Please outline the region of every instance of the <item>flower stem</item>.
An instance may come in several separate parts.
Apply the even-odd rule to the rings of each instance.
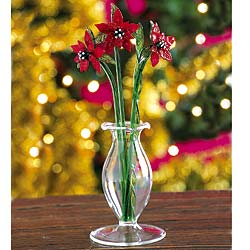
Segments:
[[[136,200],[135,187],[136,174],[135,173],[136,160],[135,153],[135,145],[138,131],[136,129],[136,125],[139,125],[140,121],[139,110],[138,106],[140,91],[141,93],[142,83],[141,85],[142,74],[143,70],[148,59],[150,54],[149,50],[145,57],[141,56],[138,60],[135,67],[134,74],[134,84],[132,100],[131,116],[130,121],[130,125],[132,130],[130,134],[128,151],[127,154],[127,166],[128,164],[127,179],[128,181],[126,189],[127,195],[126,193],[126,198],[128,202],[127,206],[127,210],[131,212],[131,214],[133,210],[133,214],[135,218],[135,205]]]
[[[135,205],[133,201],[131,200],[130,179],[130,174],[131,166],[132,165],[128,164],[127,157],[127,152],[126,131],[122,129],[118,135],[118,138],[120,147],[119,148],[120,160],[122,171],[122,186],[121,184],[122,192],[122,220],[125,221],[134,221],[135,219],[134,207]],[[120,113],[120,123],[119,125],[123,127],[126,126],[125,123],[125,114],[124,103],[122,83],[121,69],[120,62],[120,58],[118,49],[115,46],[114,51],[116,66],[117,87],[118,93]]]
[[[116,84],[115,79],[108,65],[104,62],[100,62],[102,68],[108,78],[109,81],[111,85],[113,97],[113,103],[114,107],[115,119],[116,124],[118,124],[120,119],[120,113],[118,103],[119,105],[119,101],[117,93],[118,93]]]
[[[141,81],[142,77],[142,73],[147,61],[148,60],[150,55],[149,51],[148,50],[144,57],[141,55],[137,61],[134,72],[134,76],[133,77],[134,81],[134,85],[132,98],[132,102],[131,113],[130,122],[131,128],[135,128],[135,125],[140,122],[139,111],[138,105],[140,92],[142,87]]]
[[[117,89],[119,102],[120,118],[119,125],[123,127],[124,125],[125,127],[125,117],[124,100],[123,95],[122,80],[121,71],[120,58],[118,48],[115,47],[114,49],[115,63],[116,71]]]

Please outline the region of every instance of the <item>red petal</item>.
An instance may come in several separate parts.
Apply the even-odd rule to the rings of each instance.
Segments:
[[[89,58],[90,62],[91,62],[94,69],[99,73],[101,72],[100,62],[92,55],[90,55]]]
[[[91,36],[87,30],[85,32],[84,40],[87,46],[89,52],[90,50],[90,52],[93,51],[94,47],[94,44]]]
[[[100,47],[96,47],[93,52],[94,56],[97,58],[99,58],[104,54],[105,50]]]
[[[151,58],[151,62],[153,67],[157,65],[159,61],[159,55],[157,53],[153,52],[152,51]]]
[[[159,51],[162,58],[168,61],[172,61],[172,57],[170,53],[167,49],[163,50],[165,49],[163,49],[159,50]]]
[[[154,24],[151,31],[150,36],[150,38],[155,45],[159,40],[161,35],[159,27],[157,23],[154,23]]]
[[[171,36],[166,36],[164,40],[166,41],[169,47],[174,43],[175,39],[175,37]]]
[[[154,45],[155,44],[159,42],[157,41],[161,40],[159,38],[159,34],[157,33],[151,33],[150,36],[150,38]]]
[[[137,24],[126,22],[124,24],[123,22],[123,27],[121,27],[127,30],[131,33],[134,33],[140,26]]]
[[[120,48],[123,46],[124,40],[125,39],[115,39],[113,42],[115,47],[116,45],[119,49]]]
[[[80,62],[80,72],[83,72],[87,70],[89,65],[89,61],[88,60],[84,60]]]
[[[97,27],[100,32],[107,34],[113,30],[112,27],[112,25],[111,24],[101,23],[99,24],[94,25]]]
[[[158,50],[156,46],[152,46],[151,49],[152,52],[157,52]]]
[[[152,28],[151,32],[160,33],[160,29],[157,22],[155,22]]]
[[[112,22],[116,24],[121,25],[123,24],[123,17],[121,11],[117,8],[115,11]]]
[[[81,62],[80,61],[78,54],[76,57],[75,55],[74,61],[77,63]]]
[[[86,50],[86,46],[80,41],[78,39],[78,43],[79,51],[82,51]]]
[[[132,47],[130,40],[126,40],[125,42],[124,40],[123,47],[129,52],[131,52],[131,45]]]
[[[72,50],[76,53],[78,53],[80,50],[78,45],[71,45]]]
[[[115,44],[112,42],[105,42],[105,53],[110,54],[112,54]]]

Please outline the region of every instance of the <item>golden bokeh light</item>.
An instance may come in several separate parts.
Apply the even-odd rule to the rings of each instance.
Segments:
[[[225,82],[228,86],[232,86],[232,74],[230,74],[226,77]]]
[[[198,80],[203,80],[204,79],[206,75],[204,71],[203,70],[199,70],[195,72],[197,73],[195,75]]]
[[[182,95],[186,94],[188,90],[188,87],[184,84],[180,84],[179,86],[178,84],[177,91],[178,93]]]
[[[191,109],[193,110],[191,111],[193,115],[197,117],[201,116],[202,112],[202,108],[199,106],[195,106]]]
[[[205,44],[206,38],[204,35],[205,34],[200,33],[198,34],[197,34],[195,38],[195,42],[200,45],[202,45],[204,42]]]
[[[87,139],[91,136],[91,132],[90,129],[86,128],[84,128],[81,130],[81,134],[82,138]]]
[[[170,111],[174,111],[176,107],[176,104],[172,101],[168,101],[165,105],[166,110],[172,112]]]
[[[87,87],[89,91],[89,92],[93,93],[97,91],[99,89],[100,85],[98,81],[94,80],[91,80],[93,81],[90,81]]]
[[[35,158],[35,157],[39,156],[39,148],[37,147],[31,147],[29,150],[29,152],[30,156]]]
[[[221,108],[225,109],[229,109],[231,106],[231,101],[229,99],[225,98],[221,100],[220,103]]]
[[[54,136],[53,135],[48,133],[49,134],[45,134],[43,137],[43,141],[45,144],[49,144],[53,143],[54,139]]]
[[[48,99],[48,96],[44,93],[42,93],[37,96],[37,100],[39,104],[43,104],[47,103]]]
[[[72,85],[73,81],[73,80],[72,76],[68,75],[65,75],[62,79],[62,81],[63,85],[67,87]]]
[[[199,3],[197,7],[198,12],[202,13],[203,14],[207,12],[208,10],[208,5],[207,4],[202,2],[203,3]]]
[[[171,156],[175,156],[178,155],[179,151],[179,148],[175,145],[171,145],[170,147],[169,145],[168,152]]]

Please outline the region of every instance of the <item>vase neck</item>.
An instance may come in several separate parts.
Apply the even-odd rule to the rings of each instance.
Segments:
[[[137,226],[137,221],[136,220],[134,221],[121,221],[120,219],[119,224],[119,226],[127,226],[132,227],[130,226],[134,227]]]
[[[132,127],[129,121],[125,122],[125,126],[119,126],[115,123],[107,122],[102,123],[101,128],[104,130],[119,131],[123,130],[127,132],[125,133],[137,132],[141,131],[146,128],[149,129],[150,129],[150,124],[148,122],[142,123],[135,125]]]

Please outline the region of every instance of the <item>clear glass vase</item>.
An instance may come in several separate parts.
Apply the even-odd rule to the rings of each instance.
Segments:
[[[158,241],[164,238],[167,233],[162,229],[155,226],[143,224],[138,224],[137,221],[143,210],[147,204],[149,199],[152,185],[152,172],[150,164],[140,142],[140,135],[143,129],[150,129],[150,124],[146,122],[134,128],[130,128],[130,123],[126,121],[126,126],[122,127],[118,127],[113,123],[106,122],[102,124],[102,130],[110,130],[112,134],[112,144],[110,150],[103,166],[102,179],[102,183],[104,194],[109,205],[111,207],[119,221],[117,225],[111,225],[100,228],[90,233],[91,240],[100,244],[116,246],[132,246],[148,244]]]

